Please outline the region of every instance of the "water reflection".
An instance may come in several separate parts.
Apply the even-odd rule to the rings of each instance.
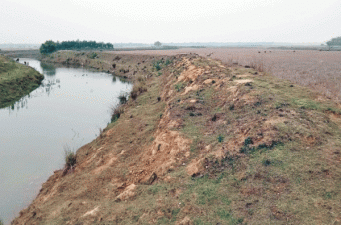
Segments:
[[[40,62],[40,67],[42,68],[44,76],[45,75],[50,76],[54,76],[56,73],[56,69],[54,65],[52,64],[51,64]]]
[[[128,83],[127,79],[122,77],[119,77],[120,82],[124,83]],[[116,82],[116,77],[115,80]]]

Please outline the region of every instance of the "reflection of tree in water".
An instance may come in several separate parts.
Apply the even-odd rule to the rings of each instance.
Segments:
[[[119,77],[120,82],[125,83],[129,83],[129,81],[124,77]]]
[[[56,69],[52,64],[48,64],[46,63],[40,62],[40,65],[42,69],[44,74],[48,76],[54,76],[56,73]]]
[[[45,91],[49,97],[51,91],[53,90],[54,86],[58,85],[57,86],[59,89],[60,87],[60,79],[51,79],[53,80],[48,80],[44,82],[40,85],[43,88],[45,88]],[[44,89],[42,89],[42,92],[44,92]]]
[[[28,95],[21,98],[21,99],[14,103],[12,105],[8,107],[9,112],[14,111],[15,111],[16,108],[16,111],[19,111],[20,108],[26,108],[27,110],[28,106],[28,98],[30,98],[30,95]]]
[[[40,86],[40,88],[35,91],[39,93],[34,94],[36,95],[31,96],[31,94],[29,94],[23,97],[19,100],[8,107],[9,112],[14,111],[19,111],[20,108],[28,108],[28,99],[32,97],[36,97],[47,94],[47,96],[50,96],[51,93],[54,88],[60,88],[60,79],[52,79],[50,80],[43,80],[43,81]]]

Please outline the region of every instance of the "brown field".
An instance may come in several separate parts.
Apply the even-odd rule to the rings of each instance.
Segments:
[[[199,49],[187,48],[182,49],[173,50],[147,51],[137,51],[121,52],[127,54],[152,54],[171,55],[189,52],[198,54],[202,56],[207,56],[211,53],[211,58],[223,61],[223,63],[230,64],[236,63],[243,66],[253,66],[257,69],[270,73],[277,77],[290,80],[301,85],[309,87],[321,93],[327,97],[332,98],[339,102],[341,101],[341,51],[327,51],[305,50],[291,50],[269,49],[264,48],[260,49],[254,48],[203,48]],[[120,53],[115,50],[115,54]]]

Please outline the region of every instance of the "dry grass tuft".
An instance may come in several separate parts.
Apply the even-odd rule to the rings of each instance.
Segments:
[[[147,91],[147,89],[146,85],[144,81],[139,81],[138,83],[134,85],[133,90],[131,92],[130,97],[134,100],[136,100],[137,97],[143,93]]]

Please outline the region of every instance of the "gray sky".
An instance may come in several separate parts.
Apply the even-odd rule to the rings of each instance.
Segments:
[[[297,43],[318,42],[324,42],[334,37],[341,36],[341,0],[229,0],[221,1],[182,0],[152,1],[126,0],[113,0],[2,0],[0,4],[0,43],[41,43],[51,39],[55,41],[72,40],[91,40],[115,43],[125,42],[153,43],[158,40],[162,42],[293,42]]]

